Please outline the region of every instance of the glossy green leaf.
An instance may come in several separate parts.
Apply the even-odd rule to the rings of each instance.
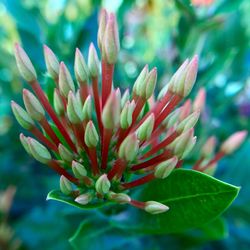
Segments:
[[[64,195],[60,190],[52,190],[47,196],[46,200],[54,200],[65,203],[72,206],[82,209],[93,209],[101,207],[110,203],[107,202],[97,202],[92,204],[82,205],[74,201],[74,198],[69,196]]]
[[[223,182],[205,174],[191,170],[177,169],[169,177],[164,180],[156,180],[152,182],[144,188],[138,199],[144,201],[155,200],[169,206],[170,210],[167,212],[157,215],[152,215],[142,211],[137,210],[129,215],[129,219],[121,221],[117,219],[114,223],[119,227],[126,227],[137,232],[158,234],[180,232],[192,228],[199,227],[213,220],[226,210],[236,197],[239,191],[239,188]]]

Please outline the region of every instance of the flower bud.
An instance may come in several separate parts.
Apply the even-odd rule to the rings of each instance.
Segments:
[[[21,126],[25,129],[29,130],[35,125],[34,122],[30,116],[23,108],[13,101],[11,101],[11,105],[13,113],[16,119]]]
[[[177,123],[179,119],[180,113],[181,112],[180,108],[178,108],[168,115],[162,123],[167,129],[171,129],[170,128],[175,126]]]
[[[64,105],[62,101],[61,97],[57,89],[54,90],[54,95],[53,102],[56,113],[58,116],[62,116],[64,113]]]
[[[110,64],[114,64],[117,60],[118,55],[120,48],[119,36],[118,31],[117,23],[116,18],[114,13],[110,13],[108,17],[104,35],[103,46],[105,53],[105,60]]]
[[[125,160],[129,162],[133,161],[136,157],[138,153],[139,149],[139,142],[135,133],[128,135],[121,144],[118,152],[119,158],[125,159]]]
[[[107,11],[104,9],[103,8],[100,12],[99,18],[99,22],[98,37],[98,47],[99,47],[101,51],[102,49],[102,43],[104,39],[104,36],[107,23],[108,15]]]
[[[89,148],[95,148],[97,146],[99,139],[98,134],[94,125],[92,121],[89,121],[86,127],[84,139],[86,144]]]
[[[74,161],[72,161],[72,170],[76,178],[81,178],[85,176],[87,176],[87,171],[83,165],[78,162]]]
[[[66,177],[62,175],[60,178],[60,189],[63,194],[68,195],[73,191],[71,183]]]
[[[96,50],[92,42],[89,47],[88,61],[88,65],[89,71],[91,77],[97,77],[99,73],[100,63]]]
[[[93,195],[90,193],[87,193],[80,195],[75,199],[75,203],[76,202],[82,205],[86,205],[93,199]]]
[[[202,171],[202,172],[208,175],[213,176],[217,168],[218,164],[217,163],[213,163],[215,164],[212,164],[206,167],[207,168]]]
[[[190,114],[192,106],[191,100],[189,98],[188,101],[187,99],[183,105],[182,105],[180,109],[181,109],[180,115],[179,117],[179,121],[181,121],[185,119]]]
[[[167,177],[168,177],[175,167],[178,161],[178,159],[176,156],[172,158],[163,162],[162,162],[156,166],[154,174],[156,178],[160,178],[163,179]]]
[[[176,129],[178,133],[182,133],[194,127],[198,120],[200,115],[200,112],[198,111],[191,113],[189,116],[182,121],[180,123],[177,127],[177,129]]]
[[[181,158],[182,158],[182,159],[187,157],[190,152],[191,152],[193,148],[196,143],[197,139],[196,135],[195,137],[192,137],[187,146]]]
[[[15,50],[14,52],[17,65],[19,72],[24,79],[28,82],[31,82],[36,80],[37,78],[36,72],[33,65],[30,60],[28,56],[21,46],[20,45],[16,43],[15,46]]]
[[[82,84],[86,84],[88,79],[88,69],[86,63],[82,54],[78,48],[77,48],[75,52],[75,59],[74,68],[75,74],[77,81],[80,85]]]
[[[66,161],[67,162],[71,162],[73,159],[73,155],[66,147],[61,144],[59,144],[58,148],[60,156],[61,156],[62,160]]]
[[[247,135],[247,131],[245,130],[243,131],[239,131],[230,136],[222,145],[220,149],[220,151],[226,154],[230,154],[236,150],[238,149],[245,139]]]
[[[147,76],[145,82],[145,86],[142,90],[143,94],[142,95],[144,96],[142,96],[145,100],[149,99],[152,95],[154,91],[157,79],[157,71],[156,67],[152,69]]]
[[[45,113],[44,109],[37,98],[31,92],[26,89],[24,89],[23,92],[23,98],[25,107],[32,119],[37,120],[35,121],[40,121],[45,117]]]
[[[67,113],[67,115],[71,123],[75,124],[79,124],[82,120],[82,110],[81,105],[78,101],[76,97],[74,95],[72,91],[70,91],[68,95]]]
[[[32,155],[29,147],[28,138],[26,137],[21,133],[19,138],[20,138],[21,143],[25,150],[29,155]]]
[[[71,76],[69,71],[66,66],[63,62],[60,63],[59,74],[59,87],[60,91],[64,97],[67,97],[70,91],[75,92],[75,88],[74,83]]]
[[[102,120],[104,128],[108,129],[112,129],[116,127],[119,123],[120,119],[120,100],[121,98],[119,89],[115,90],[117,91],[112,91],[106,102],[106,103],[103,109],[102,116]]]
[[[127,102],[128,101],[130,100],[130,96],[129,89],[126,89],[121,98],[121,108],[123,108]]]
[[[100,176],[96,182],[95,186],[96,190],[98,193],[103,195],[109,192],[111,185],[111,184],[106,174],[104,174]]]
[[[164,85],[162,89],[160,91],[157,97],[157,99],[158,101],[162,99],[167,93],[169,87],[167,83],[166,85]]]
[[[92,102],[91,95],[89,95],[86,99],[83,106],[82,111],[82,120],[87,120],[87,121],[91,119],[92,109]]]
[[[157,214],[165,212],[169,210],[169,209],[170,208],[165,205],[161,203],[154,201],[149,201],[145,203],[145,208],[144,208],[146,212],[153,214]]]
[[[47,148],[40,143],[34,139],[29,137],[28,140],[29,148],[32,155],[36,160],[42,163],[47,164],[51,159],[51,155]]]
[[[216,137],[214,136],[210,136],[212,137],[209,137],[205,144],[203,146],[201,150],[201,155],[205,158],[207,158],[211,156],[214,152],[216,145]]]
[[[127,194],[123,193],[118,193],[110,192],[109,191],[108,196],[109,199],[114,201],[120,204],[123,204],[130,203],[131,199]]]
[[[143,141],[149,139],[152,133],[154,127],[155,117],[153,113],[149,115],[147,119],[143,122],[137,130],[137,136],[140,141]]]
[[[138,96],[140,95],[140,91],[141,92],[143,87],[145,86],[145,82],[148,74],[148,65],[145,65],[143,69],[137,78],[134,84],[133,89],[133,94],[137,95]]]
[[[57,58],[51,49],[45,45],[43,46],[44,50],[44,53],[46,66],[48,71],[50,75],[53,79],[57,79],[59,74],[59,62]]]
[[[198,93],[193,103],[193,109],[194,111],[198,111],[202,112],[203,108],[204,109],[206,98],[206,92],[204,88],[201,88]]]
[[[120,125],[122,129],[125,129],[129,127],[132,123],[132,117],[135,106],[135,104],[134,100],[130,103],[128,100],[127,102],[124,106],[121,113],[120,118]]]

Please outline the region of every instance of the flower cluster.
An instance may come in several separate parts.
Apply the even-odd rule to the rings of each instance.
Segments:
[[[55,84],[53,103],[50,102],[38,83],[36,72],[29,58],[23,49],[17,43],[15,47],[15,55],[18,68],[23,78],[28,82],[34,93],[26,89],[23,90],[24,109],[13,101],[11,105],[15,116],[22,127],[29,131],[36,139],[20,134],[20,141],[27,152],[37,160],[47,165],[60,174],[60,190],[77,203],[84,205],[108,200],[121,204],[130,204],[153,214],[162,213],[169,209],[166,205],[153,201],[137,201],[130,197],[130,189],[140,186],[156,178],[165,179],[176,168],[180,168],[185,157],[190,153],[196,142],[194,134],[194,127],[198,120],[205,101],[205,91],[201,89],[193,103],[189,100],[182,104],[182,100],[191,92],[196,79],[198,64],[198,57],[194,56],[191,60],[186,60],[175,73],[168,84],[163,87],[155,100],[153,95],[157,80],[157,68],[149,69],[148,64],[144,67],[135,82],[132,91],[126,90],[122,95],[119,88],[113,89],[113,78],[114,66],[117,60],[120,47],[117,24],[115,15],[102,10],[99,19],[98,44],[101,55],[100,63],[94,44],[90,44],[87,63],[78,48],[75,53],[74,72],[76,85],[64,62],[59,62],[53,51],[44,45],[45,62],[48,72]],[[223,144],[219,153],[213,156],[214,139],[209,140],[204,147],[201,159],[195,164],[194,169],[204,171],[213,166],[224,155],[230,153],[238,147],[246,136],[246,132],[239,132]],[[47,119],[47,115],[51,118],[50,123]]]

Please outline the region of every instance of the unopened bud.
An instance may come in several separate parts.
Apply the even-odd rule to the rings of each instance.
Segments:
[[[130,103],[128,100],[127,102],[124,106],[121,113],[120,118],[120,124],[122,129],[125,129],[129,127],[132,123],[132,117],[135,106],[135,104],[134,100]]]
[[[189,116],[190,113],[192,108],[192,104],[190,99],[186,100],[184,104],[180,107],[180,112],[179,121],[181,121],[185,119],[185,118]]]
[[[177,129],[176,129],[178,133],[182,133],[194,127],[198,120],[200,115],[200,113],[201,112],[197,111],[191,114],[186,118],[182,121],[180,123],[177,127]]]
[[[133,93],[137,95],[138,96],[139,96],[141,91],[142,91],[142,87],[145,86],[145,82],[148,74],[148,65],[145,65],[141,72],[137,78],[134,84],[133,89]]]
[[[42,163],[47,164],[51,159],[51,155],[47,148],[40,143],[34,139],[29,137],[28,140],[29,148],[32,155],[36,160]]]
[[[21,143],[25,150],[29,155],[32,155],[29,147],[28,138],[26,137],[21,133],[19,138],[20,138]]]
[[[206,166],[206,167],[202,172],[207,174],[208,175],[213,176],[217,168],[217,165],[219,164],[215,163],[213,164],[212,164],[208,166]]]
[[[80,195],[75,199],[75,203],[76,202],[82,205],[86,205],[93,199],[93,195],[90,193],[87,193]]]
[[[149,73],[146,78],[145,83],[145,85],[143,89],[142,90],[143,94],[142,95],[144,96],[142,96],[145,100],[149,99],[152,95],[154,91],[157,79],[157,69],[155,68],[153,68]]]
[[[130,100],[130,96],[129,89],[126,89],[121,98],[121,107],[122,109],[127,102],[128,101]]]
[[[135,133],[128,135],[124,140],[120,146],[118,154],[120,158],[124,159],[129,162],[133,161],[136,157],[138,153],[139,149],[139,141]]]
[[[63,62],[60,63],[59,74],[59,87],[60,91],[64,97],[67,97],[70,91],[75,92],[75,88],[74,83],[71,76],[69,71],[66,66]]]
[[[71,162],[73,159],[73,155],[66,147],[61,144],[59,144],[58,148],[60,156],[61,156],[62,160],[66,161],[67,162]]]
[[[154,127],[155,117],[153,113],[149,115],[147,119],[143,122],[137,130],[137,136],[140,141],[143,141],[149,139],[152,133]]]
[[[118,193],[110,192],[109,191],[108,196],[109,199],[114,201],[120,204],[123,204],[130,203],[131,199],[127,194],[123,193]]]
[[[27,110],[33,120],[40,121],[45,117],[45,113],[44,109],[37,98],[31,92],[26,89],[24,89],[23,92],[23,98],[26,110]]]
[[[85,176],[87,175],[87,171],[85,167],[81,164],[79,162],[73,161],[72,162],[72,170],[76,178],[80,178]]]
[[[99,139],[98,134],[94,125],[92,121],[89,121],[86,127],[84,139],[86,144],[89,148],[93,148],[97,146]]]
[[[116,18],[114,13],[110,13],[108,17],[108,18],[105,30],[104,39],[103,43],[104,42],[103,46],[105,51],[105,58],[109,64],[114,64],[117,60],[118,55],[120,48],[119,36],[118,31],[117,23]]]
[[[88,79],[88,68],[86,64],[85,60],[82,54],[78,48],[77,48],[75,52],[75,59],[74,68],[75,74],[77,81],[80,85],[82,84],[86,84],[86,83]]]
[[[178,161],[178,159],[176,156],[172,158],[163,162],[162,162],[156,166],[154,174],[156,178],[160,178],[163,179],[167,177],[168,177],[175,167]]]
[[[99,73],[100,64],[96,50],[93,44],[94,43],[91,43],[89,49],[88,60],[88,64],[89,72],[91,77],[97,77]]]
[[[109,192],[111,185],[111,184],[106,174],[104,174],[100,176],[96,182],[95,187],[97,192],[103,195]]]
[[[243,131],[239,131],[230,136],[222,145],[220,149],[220,151],[226,154],[230,154],[236,150],[238,149],[245,139],[247,135],[247,131],[245,130]]]
[[[66,177],[62,175],[60,178],[60,189],[63,194],[68,195],[73,191],[71,183]]]
[[[35,125],[34,122],[30,116],[23,108],[13,101],[11,101],[11,105],[13,113],[16,119],[21,126],[25,129],[29,130]]]
[[[98,47],[99,47],[101,51],[102,49],[102,45],[104,38],[105,31],[107,23],[108,15],[106,10],[104,9],[103,8],[100,12],[99,18],[99,22],[98,37]]]
[[[116,128],[120,121],[120,100],[121,98],[119,89],[115,90],[117,91],[112,91],[106,102],[106,103],[103,109],[102,116],[102,120],[104,128],[109,129],[111,129]]]
[[[89,95],[86,99],[83,106],[82,111],[82,120],[87,120],[87,121],[91,119],[92,109],[92,104],[91,95]]]
[[[44,53],[46,66],[49,73],[53,79],[57,79],[59,74],[59,62],[57,58],[51,49],[45,45],[44,46]]]
[[[170,128],[175,126],[177,123],[179,119],[180,113],[181,111],[179,107],[178,109],[177,109],[168,115],[162,123],[167,129],[171,129]]]
[[[201,155],[205,158],[207,158],[211,156],[214,152],[216,145],[216,143],[217,141],[215,136],[212,136],[209,138],[208,139],[203,146],[201,150]]]
[[[163,87],[160,91],[157,97],[157,100],[161,100],[166,94],[168,90],[169,87],[167,83],[164,87],[163,85]]]
[[[70,91],[68,95],[67,113],[67,115],[71,123],[75,124],[79,124],[82,120],[82,110],[81,105],[78,101],[78,100],[74,95],[72,91]]]
[[[193,110],[196,111],[200,110],[201,113],[204,108],[206,100],[206,92],[204,88],[201,88],[198,93],[193,103]]]
[[[54,90],[54,95],[53,102],[55,110],[58,116],[62,116],[64,113],[64,105],[62,101],[61,97],[57,89]]]
[[[169,210],[169,207],[161,203],[154,201],[149,201],[145,203],[145,208],[144,208],[146,212],[153,214],[156,214],[163,213]]]
[[[20,45],[16,43],[15,46],[15,56],[17,65],[19,72],[21,75],[27,82],[31,82],[36,80],[37,78],[36,72],[33,65],[30,60],[28,56],[21,46]]]

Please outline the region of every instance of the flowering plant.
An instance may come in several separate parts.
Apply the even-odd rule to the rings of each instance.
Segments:
[[[114,225],[120,228],[127,227],[131,230],[158,233],[176,232],[202,225],[212,220],[223,212],[237,196],[238,188],[218,180],[210,176],[214,170],[219,159],[237,149],[246,137],[246,131],[237,132],[222,144],[218,152],[214,155],[215,141],[213,137],[209,138],[201,150],[201,157],[191,169],[182,169],[184,159],[189,155],[195,144],[194,127],[198,120],[205,102],[205,91],[201,89],[193,103],[189,100],[182,104],[191,91],[196,79],[198,67],[198,57],[194,56],[191,60],[186,59],[155,99],[154,92],[157,80],[157,68],[149,69],[148,64],[144,67],[135,82],[132,91],[126,90],[122,95],[119,88],[113,89],[113,75],[120,48],[117,24],[115,15],[102,10],[99,19],[98,44],[101,54],[101,78],[100,74],[100,64],[94,44],[90,44],[87,64],[79,49],[76,48],[74,70],[77,88],[66,65],[59,61],[50,48],[44,46],[45,60],[48,72],[55,84],[53,105],[48,99],[38,82],[36,72],[29,58],[20,45],[15,44],[15,54],[17,65],[21,75],[29,84],[35,94],[26,89],[23,90],[24,109],[13,101],[11,105],[14,114],[20,125],[37,139],[20,134],[20,140],[25,150],[38,161],[47,165],[60,175],[60,190],[51,191],[48,195],[48,199],[58,200],[83,209],[87,209],[122,204],[129,204],[144,211],[131,212],[129,218],[114,218]],[[142,187],[139,192],[132,192],[138,187]],[[138,222],[131,225],[131,220]],[[52,120],[47,119],[47,113]]]

